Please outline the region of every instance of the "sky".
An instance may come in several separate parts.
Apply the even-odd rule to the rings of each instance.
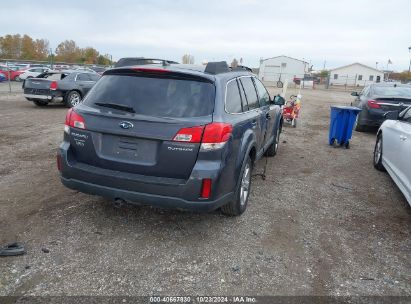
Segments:
[[[376,67],[386,70],[388,59],[394,63],[388,67],[397,71],[407,70],[411,56],[409,49],[411,45],[411,0],[321,0],[262,1],[254,0],[211,0],[203,1],[175,0],[171,1],[159,0],[143,1],[109,0],[31,1],[27,0],[11,1],[3,0],[1,5],[0,36],[7,34],[27,34],[34,38],[47,38],[54,50],[62,40],[72,39],[81,47],[92,46],[102,53],[112,55],[114,60],[132,55],[181,61],[183,54],[189,53],[195,57],[195,62],[226,60],[229,64],[233,58],[243,58],[243,64],[252,67],[258,67],[260,59],[283,55],[289,56],[310,62],[315,70],[328,69],[357,62]]]

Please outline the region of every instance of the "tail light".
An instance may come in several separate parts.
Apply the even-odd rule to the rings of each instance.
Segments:
[[[212,123],[205,126],[201,146],[201,150],[205,151],[214,150],[222,148],[229,139],[232,133],[232,125],[224,123]]]
[[[58,152],[56,159],[57,157],[57,165],[58,171],[60,171],[61,173],[62,167],[62,158],[60,154]]]
[[[57,90],[58,85],[57,82],[58,81],[52,81],[50,84],[50,90]]]
[[[210,198],[211,194],[211,192],[212,180],[208,178],[202,180],[202,184],[201,195],[200,193],[201,198],[205,198],[206,199]]]
[[[195,143],[201,143],[201,150],[206,151],[211,150],[215,150],[223,147],[229,139],[232,132],[232,125],[224,123],[212,123],[205,126],[198,126],[187,128],[180,129],[176,135],[174,136],[173,141]]]
[[[195,126],[197,127],[193,127],[180,129],[178,133],[174,136],[173,140],[176,141],[182,142],[199,143],[201,142],[204,126]]]
[[[77,113],[71,108],[72,109],[69,109],[66,115],[65,124],[65,132],[69,133],[69,127],[72,127],[82,129],[86,129],[84,118],[79,114]]]
[[[367,103],[369,108],[372,108],[376,109],[381,108],[381,106],[378,101],[374,100],[368,100],[368,102]]]

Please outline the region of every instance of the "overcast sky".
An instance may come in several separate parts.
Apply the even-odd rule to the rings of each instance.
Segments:
[[[58,43],[66,39],[74,39],[80,47],[93,46],[103,53],[109,53],[116,59],[127,56],[140,56],[165,58],[180,61],[183,53],[191,53],[195,58],[196,63],[200,63],[204,60],[226,60],[230,62],[234,57],[243,59],[244,66],[258,67],[260,57],[267,58],[283,54],[311,62],[316,70],[322,68],[326,60],[326,69],[355,62],[359,62],[375,67],[377,61],[379,68],[386,68],[388,59],[392,61],[394,70],[407,70],[410,58],[408,49],[411,45],[411,0],[343,0],[311,0],[265,1],[249,0],[167,1],[163,0],[129,1],[116,0],[104,1],[71,0],[67,1],[46,0],[38,1],[5,1],[1,3],[0,35],[20,33],[29,35],[35,38],[47,38],[54,50]]]

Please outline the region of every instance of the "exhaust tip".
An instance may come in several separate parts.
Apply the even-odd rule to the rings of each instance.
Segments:
[[[113,202],[113,204],[115,208],[119,208],[123,207],[126,203],[126,201],[124,199],[120,198],[115,198]]]

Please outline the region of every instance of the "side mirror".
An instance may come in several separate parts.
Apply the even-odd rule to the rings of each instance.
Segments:
[[[358,92],[353,92],[352,91],[351,96],[359,96]]]
[[[389,111],[384,114],[384,118],[387,120],[398,120],[400,115],[398,111]]]
[[[274,98],[273,104],[276,105],[281,106],[285,104],[285,100],[282,96],[278,95],[277,94]]]

